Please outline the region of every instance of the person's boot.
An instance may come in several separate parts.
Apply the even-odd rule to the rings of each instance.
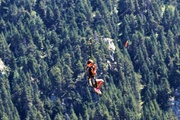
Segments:
[[[103,93],[99,90],[101,89],[95,88],[94,87],[94,91],[98,94],[101,95]]]

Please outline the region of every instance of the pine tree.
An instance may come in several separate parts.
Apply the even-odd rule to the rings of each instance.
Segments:
[[[70,119],[77,120],[78,120],[78,118],[75,113],[73,109],[71,109],[70,112],[71,112]]]
[[[63,120],[63,118],[59,115],[61,114],[57,114],[54,119],[55,120]]]
[[[0,31],[1,31],[5,30],[6,26],[6,25],[5,21],[1,18],[0,23]]]

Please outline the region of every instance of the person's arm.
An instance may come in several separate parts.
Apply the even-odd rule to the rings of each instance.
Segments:
[[[96,75],[96,71],[97,67],[96,64],[94,64],[92,70],[91,71],[93,75]]]

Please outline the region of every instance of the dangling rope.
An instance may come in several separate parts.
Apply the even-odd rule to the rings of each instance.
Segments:
[[[92,38],[90,38],[90,59],[92,59]]]

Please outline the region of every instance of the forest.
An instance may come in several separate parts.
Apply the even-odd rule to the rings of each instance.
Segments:
[[[0,0],[0,119],[3,120],[178,120],[180,117],[173,110],[170,101],[178,98],[174,94],[180,87],[180,0]],[[97,95],[88,84],[85,66],[87,61],[91,57],[97,65],[97,78],[102,78],[105,82],[101,88],[102,96]],[[92,56],[90,56],[89,38],[93,38],[92,51]],[[128,46],[124,45],[128,40]]]

